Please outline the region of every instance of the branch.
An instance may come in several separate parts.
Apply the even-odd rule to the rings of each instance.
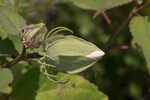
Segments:
[[[127,50],[132,48],[131,45],[120,45],[122,46],[110,48],[108,52],[116,51],[119,50]]]
[[[22,60],[23,57],[26,51],[25,47],[24,46],[21,54],[22,55],[17,56],[14,60],[10,62],[5,65],[4,66],[4,67],[9,68],[17,63],[21,60]]]
[[[25,60],[26,61],[28,59],[38,58],[43,57],[37,53],[26,54],[26,50],[27,49],[23,48],[21,55],[17,56],[11,56],[13,59],[14,57],[14,60],[4,65],[3,66],[3,67],[8,68],[12,67],[14,65],[20,61]],[[6,56],[5,54],[4,56]],[[9,56],[9,57],[10,57],[10,56]]]
[[[128,24],[128,21],[132,18],[133,14],[133,10],[137,8],[134,7],[129,14],[127,19],[124,21],[122,23],[118,29],[114,32],[113,32],[108,40],[105,45],[104,50],[104,51],[108,51],[109,49],[107,48],[111,45],[113,41],[121,30]]]

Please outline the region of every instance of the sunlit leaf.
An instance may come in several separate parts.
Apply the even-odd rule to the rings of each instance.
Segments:
[[[34,68],[30,70],[32,71],[27,72],[24,76],[23,74],[22,78],[16,83],[13,93],[12,98],[12,100],[36,100],[34,99],[39,100],[77,100],[108,100],[108,97],[97,89],[94,85],[90,83],[86,80],[79,76],[75,75],[71,75],[59,73],[57,76],[57,79],[68,79],[68,81],[66,83],[60,84],[53,82],[49,80],[41,73],[40,73],[38,68]],[[87,99],[87,95],[89,95],[88,97]]]
[[[150,45],[149,47],[150,41],[150,18],[148,17],[135,17],[131,20],[130,25],[130,30],[133,36],[133,42],[138,44],[142,49],[144,55],[147,62],[147,66],[150,73]]]
[[[14,46],[19,53],[21,52],[22,48],[22,44],[20,40],[19,35],[20,30],[24,25],[25,27],[25,20],[12,9],[5,7],[0,7],[0,34],[1,34],[0,36],[4,38],[6,38],[8,35],[8,38],[12,41],[13,41]]]
[[[5,68],[0,68],[0,92],[3,93],[10,93],[11,91],[11,87],[7,86],[12,82],[13,78],[12,74],[10,70]]]
[[[59,73],[58,76],[61,79],[68,78],[70,81],[64,84],[58,84],[57,83],[56,88],[52,89],[46,89],[45,87],[45,91],[43,88],[41,91],[40,90],[37,96],[36,97],[37,100],[48,100],[48,98],[51,98],[53,100],[86,100],[84,99],[89,100],[108,100],[108,97],[105,95],[100,91],[98,91],[98,89],[92,84],[88,82],[88,81],[81,77],[76,75],[70,75]],[[87,97],[88,94],[88,99]]]
[[[67,2],[67,1],[71,2],[77,6],[81,8],[87,9],[98,10],[100,11],[109,9],[123,5],[131,2],[135,0],[63,0],[61,1]],[[140,0],[137,1],[140,3],[142,3],[142,1]],[[58,1],[60,0],[56,0]]]

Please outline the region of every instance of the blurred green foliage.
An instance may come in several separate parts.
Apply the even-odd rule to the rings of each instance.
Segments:
[[[127,50],[112,49],[110,52],[106,52],[106,55],[96,64],[91,68],[81,74],[87,79],[97,86],[99,90],[100,90],[108,96],[110,100],[150,100],[150,78],[148,74],[148,71],[145,59],[142,53],[140,48],[131,48]],[[76,36],[79,36],[95,44],[102,49],[105,47],[107,41],[112,33],[112,31],[103,16],[99,15],[96,19],[91,19],[96,12],[92,10],[87,10],[79,8],[71,3],[55,3],[55,0],[6,0],[5,4],[17,11],[27,22],[27,24],[43,22],[47,25],[48,29],[58,26],[65,26],[73,30]],[[112,22],[114,28],[116,29],[120,26],[123,21],[125,21],[129,13],[132,9],[136,3],[130,3],[130,4],[119,7],[106,11],[107,14]],[[133,38],[130,32],[127,24],[120,32],[108,48],[117,48],[123,45],[131,45],[132,40]],[[149,10],[150,9],[146,8],[140,11],[143,15],[149,15]],[[6,42],[7,37],[6,39],[0,41],[0,47],[2,41]],[[33,66],[28,66],[29,69],[36,65],[32,64]],[[17,66],[25,66],[22,63]],[[37,83],[36,86],[31,88],[37,89]],[[9,48],[14,48],[14,47],[9,46]],[[15,51],[15,49],[11,49],[13,50],[11,52]],[[0,49],[1,51],[1,46]],[[9,59],[4,59],[7,60]]]

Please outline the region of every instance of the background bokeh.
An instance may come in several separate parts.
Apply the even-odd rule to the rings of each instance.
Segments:
[[[122,45],[132,45],[132,37],[127,24],[115,38],[110,46],[109,45],[110,52],[106,52],[106,55],[97,63],[91,68],[84,72],[83,73],[86,79],[87,79],[97,86],[98,88],[108,96],[110,100],[150,100],[150,78],[146,67],[146,63],[140,48],[130,48],[126,50],[120,50],[114,48],[118,48]],[[112,31],[106,21],[102,15],[97,16],[96,19],[92,19],[93,15],[94,15],[95,11],[91,10],[87,10],[79,8],[71,3],[66,2],[60,2],[60,0],[12,0],[12,2],[7,2],[12,4],[22,17],[26,18],[27,24],[43,22],[45,23],[49,30],[57,26],[65,26],[74,31],[75,35],[83,38],[97,45],[99,48],[104,49],[107,41],[112,33]],[[112,22],[114,29],[116,29],[120,26],[123,21],[125,21],[131,9],[135,6],[135,2],[130,4],[119,7],[106,11],[108,15]],[[141,14],[145,15],[149,15],[149,8],[141,10]]]

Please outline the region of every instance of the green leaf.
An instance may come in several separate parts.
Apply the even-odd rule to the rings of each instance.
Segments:
[[[67,1],[71,2],[77,6],[81,8],[87,9],[98,10],[100,11],[109,9],[119,6],[132,2],[134,0],[62,0],[66,2]]]
[[[12,41],[10,41],[7,37],[6,39],[0,40],[0,54],[6,54],[13,55],[11,54],[16,55],[17,55],[17,53],[16,49],[15,49],[13,44]]]
[[[52,65],[56,66],[56,69],[61,72],[73,73],[77,73],[82,71],[90,67],[94,64],[95,64],[97,60],[101,58],[104,54],[105,53],[101,50],[95,45],[89,42],[77,37],[73,36],[69,35],[71,36],[65,36],[64,39],[56,40],[56,41],[49,44],[47,51],[47,56],[48,54],[49,58],[47,58],[47,63]]]
[[[12,95],[12,100],[35,100],[34,97],[36,96],[36,92],[39,87],[39,83],[38,83],[40,79],[40,71],[38,67],[33,69],[32,69],[21,77],[20,80],[16,81],[16,83],[13,90]]]
[[[139,17],[135,17],[131,20],[130,25],[130,30],[133,36],[133,42],[136,43],[141,47],[146,60],[149,73],[150,73],[150,45],[149,47],[150,41],[150,17],[143,17],[137,16]]]
[[[13,77],[11,71],[9,69],[5,68],[0,68],[0,92],[3,93],[10,93],[11,91],[11,89],[8,85],[13,81]]]
[[[3,39],[7,37],[7,35],[9,39],[13,42],[14,46],[19,53],[22,51],[22,47],[23,47],[21,42],[19,36],[20,29],[24,26],[25,26],[25,20],[12,9],[10,8],[4,7],[0,7],[0,23],[1,21],[0,26],[0,35]]]
[[[22,61],[16,64],[12,67],[11,68],[12,74],[13,72],[13,78],[14,76],[13,80],[13,84],[15,84],[17,80],[19,80],[27,71],[31,69],[31,67],[35,67],[34,66],[32,62],[32,66],[26,62]],[[37,67],[37,66],[36,65],[36,67]]]
[[[58,76],[62,75],[61,76],[60,78],[64,78],[64,77],[66,78],[67,77],[70,81],[64,84],[57,84],[56,88],[54,89],[47,89],[40,91],[39,92],[36,97],[36,100],[48,100],[48,98],[51,98],[51,100],[108,100],[108,97],[101,92],[99,91],[98,90],[94,85],[90,83],[86,80],[79,76],[75,75],[70,75],[59,73]],[[87,96],[88,94],[88,98]]]
[[[21,79],[16,83],[14,90],[12,94],[12,100],[86,100],[108,100],[108,97],[98,90],[94,85],[90,83],[86,80],[79,76],[75,75],[71,75],[60,73],[57,75],[57,79],[67,79],[69,80],[65,83],[60,84],[53,82],[49,80],[41,73],[40,72],[38,67],[31,69],[30,71],[23,75]],[[89,95],[88,97],[87,99],[87,95]]]

